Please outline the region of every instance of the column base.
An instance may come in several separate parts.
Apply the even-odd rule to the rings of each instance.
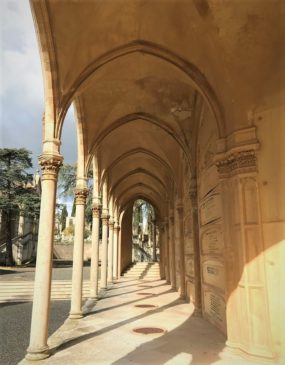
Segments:
[[[26,353],[25,359],[29,361],[37,361],[45,359],[49,357],[50,355],[48,346],[44,346],[44,347],[37,349],[28,348],[27,351],[27,355]]]
[[[269,350],[263,349],[265,350],[251,350],[243,348],[242,345],[235,343],[230,342],[232,341],[227,340],[226,342],[226,346],[224,350],[225,355],[226,353],[234,354],[239,356],[250,361],[254,361],[259,363],[260,364],[266,364],[264,365],[272,364],[276,364],[276,358],[275,358],[273,353]]]
[[[202,317],[202,312],[201,308],[195,308],[193,314],[193,316],[200,317]]]
[[[81,312],[75,312],[77,313],[73,312],[70,312],[69,317],[69,319],[79,319],[83,318],[83,313]]]

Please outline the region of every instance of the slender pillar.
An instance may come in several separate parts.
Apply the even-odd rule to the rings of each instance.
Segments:
[[[152,254],[153,258],[153,261],[156,262],[157,260],[156,250],[157,248],[157,244],[156,239],[157,241],[156,232],[156,222],[157,221],[153,220],[153,256]]]
[[[76,214],[75,223],[74,245],[73,254],[72,286],[71,307],[69,318],[72,319],[77,319],[82,318],[82,295],[83,273],[83,265],[84,243],[84,234],[85,212],[85,208],[86,200],[88,193],[88,189],[85,187],[81,188],[76,188],[75,193]]]
[[[184,235],[183,214],[183,206],[184,205],[180,204],[176,206],[177,212],[177,221],[178,229],[179,241],[178,239],[179,250],[180,268],[179,266],[180,272],[180,298],[185,299],[186,290],[185,289],[185,264],[184,243]]]
[[[176,272],[175,255],[175,251],[174,232],[174,217],[172,214],[169,218],[169,242],[170,262],[171,267],[170,274],[172,290],[173,289],[177,290],[176,289]]]
[[[98,281],[99,259],[99,228],[100,220],[101,206],[97,203],[93,205],[92,210],[93,219],[92,224],[92,239],[91,256],[90,279],[90,299],[96,299],[98,296]]]
[[[192,230],[194,250],[194,260],[195,282],[195,310],[196,314],[202,314],[201,286],[201,280],[200,257],[200,253],[199,230],[198,209],[197,186],[196,177],[191,180],[190,192],[190,196],[192,208]]]
[[[114,240],[113,263],[113,276],[116,281],[118,278],[118,250],[119,236],[120,226],[117,224],[115,224],[114,227]]]
[[[40,156],[39,160],[42,170],[42,176],[41,183],[42,189],[40,214],[39,233],[37,251],[37,261],[35,276],[33,305],[31,326],[30,341],[26,356],[26,360],[40,360],[49,356],[47,343],[50,297],[53,247],[56,192],[58,171],[63,159],[61,155],[57,154],[52,155],[47,153]]]
[[[100,285],[102,290],[106,290],[107,288],[107,269],[108,249],[108,222],[109,220],[108,209],[103,209],[102,216],[102,249],[101,270],[101,285]]]
[[[102,192],[102,203],[103,207],[102,212],[102,244],[101,271],[101,279],[100,286],[102,290],[106,290],[107,288],[107,271],[108,249],[108,224],[110,216],[109,217],[108,202],[108,188],[107,181],[106,179],[103,183]]]
[[[112,282],[113,280],[113,253],[114,235],[114,221],[113,219],[109,219],[109,232],[108,251],[108,282]]]
[[[165,262],[166,268],[166,280],[167,284],[170,284],[171,280],[170,271],[170,257],[169,238],[169,227],[167,219],[164,224],[164,236],[165,252],[166,258]]]
[[[121,275],[122,270],[121,265],[121,260],[122,244],[121,240],[122,236],[122,233],[121,226],[118,232],[118,279]]]

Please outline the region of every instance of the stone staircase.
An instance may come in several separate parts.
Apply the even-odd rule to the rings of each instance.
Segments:
[[[33,293],[34,281],[0,281],[0,303],[15,302],[24,302],[33,300]],[[51,288],[51,300],[67,300],[71,298],[71,280],[53,280]],[[83,298],[88,298],[89,294],[89,281],[83,281]]]
[[[159,280],[161,279],[160,274],[160,270],[159,263],[155,262],[136,262],[124,272],[122,276],[125,278],[136,279],[155,280]]]

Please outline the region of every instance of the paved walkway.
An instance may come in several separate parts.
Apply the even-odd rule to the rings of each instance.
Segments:
[[[250,363],[245,360],[232,355],[225,351],[225,337],[206,321],[193,315],[193,306],[180,300],[177,293],[172,291],[169,285],[166,285],[164,281],[141,281],[120,279],[95,306],[93,304],[85,307],[86,314],[84,318],[79,320],[68,320],[50,337],[49,342],[52,353],[50,358],[37,363],[41,365],[76,365],[80,364],[89,365],[124,365],[128,364],[137,365],[147,364],[154,365],[214,365],[244,365]],[[166,333],[152,334],[137,334],[133,330],[140,327],[162,328]],[[143,304],[154,305],[154,308],[136,307]],[[23,360],[21,364],[34,364]]]

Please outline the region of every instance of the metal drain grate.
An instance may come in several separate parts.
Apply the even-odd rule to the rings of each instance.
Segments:
[[[157,306],[150,304],[137,304],[139,305],[135,305],[135,307],[142,308],[153,308],[157,307]]]
[[[133,332],[146,335],[155,334],[159,334],[167,332],[165,330],[161,328],[151,327],[139,327],[141,328],[137,328],[133,329]]]

